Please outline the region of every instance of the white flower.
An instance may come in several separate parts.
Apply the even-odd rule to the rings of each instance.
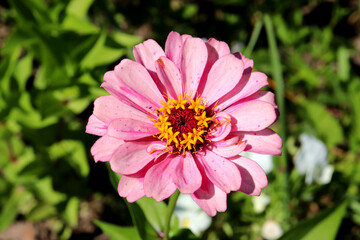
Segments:
[[[273,240],[277,239],[281,237],[283,233],[283,231],[281,227],[276,221],[272,220],[267,220],[262,227],[261,232],[261,236],[265,239],[269,240]]]
[[[187,228],[191,230],[194,234],[198,235],[202,232],[206,230],[211,224],[212,218],[203,211],[193,200],[190,195],[181,194],[178,199],[176,205],[174,212],[177,217],[179,218],[179,222],[180,228]]]
[[[256,213],[260,213],[264,211],[266,207],[270,202],[270,197],[264,193],[260,193],[262,194],[259,196],[253,196],[252,199],[253,206]]]
[[[273,168],[273,164],[272,155],[259,154],[251,152],[242,152],[240,155],[251,159],[255,161],[262,167],[265,172],[266,173],[267,173],[271,172]]]
[[[330,182],[334,169],[331,165],[328,164],[327,153],[327,149],[324,143],[314,137],[307,134],[300,134],[300,140],[301,146],[299,150],[295,156],[295,166],[300,174],[305,174],[305,180],[306,184],[310,184],[314,181],[321,184],[326,184]]]

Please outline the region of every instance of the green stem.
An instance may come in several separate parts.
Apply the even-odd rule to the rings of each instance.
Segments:
[[[248,44],[244,52],[244,54],[246,57],[250,57],[257,41],[261,31],[263,25],[263,21],[260,17],[260,19],[258,19],[255,25],[251,36]]]
[[[281,209],[284,209],[282,213],[283,214],[282,218],[284,227],[286,228],[288,227],[290,215],[288,210],[289,201],[288,170],[286,144],[286,128],[285,95],[283,75],[279,52],[277,47],[276,40],[271,18],[268,14],[264,14],[264,21],[269,47],[269,51],[272,68],[272,73],[275,84],[276,102],[277,102],[280,115],[279,117],[280,129],[280,135],[282,139],[284,144],[282,150],[282,154],[280,158],[275,163],[278,173],[276,178],[275,185],[282,201],[282,205]]]
[[[164,232],[164,240],[169,240],[169,236],[170,226],[172,215],[174,211],[176,204],[178,198],[180,194],[179,190],[176,190],[176,191],[170,198],[168,206],[168,210],[165,223]]]

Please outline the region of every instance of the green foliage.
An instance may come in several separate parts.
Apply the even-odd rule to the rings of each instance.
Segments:
[[[339,227],[342,219],[346,212],[347,202],[345,201],[337,205],[337,206],[322,212],[314,217],[306,220],[300,223],[294,228],[287,233],[279,239],[281,240],[300,239],[304,240],[321,239],[321,238],[326,239],[335,239]]]
[[[100,227],[105,234],[112,240],[127,240],[129,239],[140,240],[142,239],[139,235],[135,227],[121,227],[117,225],[111,224],[96,220],[95,224]]]

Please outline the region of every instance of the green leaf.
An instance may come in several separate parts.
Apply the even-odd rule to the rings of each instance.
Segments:
[[[48,204],[39,204],[34,208],[26,215],[27,219],[34,221],[41,221],[56,215],[57,211],[55,206]]]
[[[73,197],[68,200],[64,213],[64,218],[67,223],[72,227],[76,227],[78,223],[78,217],[80,202],[78,198],[77,197]]]
[[[28,80],[32,73],[33,67],[32,63],[33,59],[33,57],[31,54],[27,54],[27,55],[18,61],[15,68],[14,76],[17,81],[18,81],[19,89],[22,91],[26,90],[25,89],[27,80]]]
[[[5,203],[1,210],[0,215],[0,232],[1,232],[9,226],[10,226],[17,216],[18,210],[22,203],[26,200],[25,195],[26,197],[26,192],[21,188],[15,188],[11,194],[9,198]]]
[[[359,135],[360,129],[360,79],[354,79],[349,85],[348,89],[349,95],[349,101],[351,105],[352,115],[351,114],[352,120],[350,135],[350,145],[352,150],[356,152],[359,148],[360,144],[360,133]]]
[[[79,18],[78,16],[71,15],[67,15],[64,19],[62,23],[62,28],[65,30],[73,31],[82,34],[91,34],[98,33],[100,29],[96,26],[86,19]]]
[[[105,32],[104,32],[102,33],[101,33],[97,41],[93,47],[83,59],[80,63],[81,68],[87,69],[87,68],[91,69],[97,66],[104,65],[108,64],[120,59],[120,57],[124,55],[125,53],[125,49],[119,48],[112,48],[105,46],[106,36]]]
[[[80,176],[85,177],[89,174],[89,165],[87,159],[86,152],[83,144],[81,141],[73,140],[69,140],[71,139],[67,140],[63,140],[59,142],[55,143],[49,148],[49,152],[50,158],[55,159],[61,158],[66,159],[69,163]]]
[[[15,70],[16,63],[20,55],[21,51],[21,47],[19,46],[13,51],[12,51],[10,55],[1,60],[0,67],[1,80],[0,83],[0,91],[6,96],[7,96],[12,93],[11,88],[11,77],[13,74]]]
[[[316,102],[312,102],[306,101],[303,103],[307,113],[307,115],[318,132],[325,140],[326,144],[329,146],[333,146],[342,142],[344,139],[343,129],[338,121],[326,108],[323,104]]]
[[[94,223],[112,240],[130,240],[128,239],[135,240],[141,240],[141,238],[138,233],[135,227],[124,227],[100,221],[95,219]]]
[[[145,216],[143,211],[142,210],[136,202],[132,203],[127,203],[129,202],[125,201],[127,206],[129,210],[134,224],[137,229],[139,234],[143,240],[153,240],[157,239],[158,240],[158,235],[156,231],[148,221]]]
[[[325,210],[314,217],[306,220],[300,223],[288,232],[282,237],[278,240],[291,240],[295,239],[302,240],[327,239],[328,240],[335,239],[338,229],[343,218],[346,212],[347,202],[346,200],[332,208]]]
[[[175,234],[176,235],[171,238],[173,240],[185,240],[183,239],[190,240],[200,240],[200,238],[198,238],[195,234],[190,231],[192,230],[186,229],[181,229],[180,231]]]
[[[339,79],[345,81],[349,80],[350,76],[350,53],[349,49],[348,49],[344,47],[340,47],[337,52],[338,72]]]
[[[130,212],[133,223],[135,226],[141,239],[146,240],[158,239],[158,235],[156,231],[148,221],[144,213],[137,203],[136,202],[132,203],[130,203],[125,200],[125,202]],[[117,188],[121,175],[117,174],[112,171],[109,163],[106,163],[106,164],[108,171],[110,180],[115,190],[117,191]]]
[[[144,197],[140,199],[136,201],[136,202],[144,212],[145,216],[155,229],[164,229],[165,221],[165,217],[167,213],[167,207],[165,203],[163,202],[157,202],[152,198]]]
[[[33,190],[36,194],[36,195],[47,203],[51,205],[54,205],[59,203],[65,200],[66,199],[66,195],[62,193],[55,191],[53,187],[52,178],[49,176],[46,177],[38,180],[34,183],[28,183],[27,186],[28,188]]]
[[[87,13],[91,5],[93,4],[94,0],[71,0],[66,9],[66,13],[77,17],[80,18],[85,18],[87,15]]]
[[[110,162],[107,162],[105,163],[107,168],[110,180],[111,183],[115,191],[117,191],[118,186],[121,176],[121,175],[114,172],[113,172],[109,163]]]
[[[143,40],[141,37],[117,31],[115,32],[113,32],[110,36],[114,41],[123,46],[128,47],[132,47],[137,44],[138,44]]]

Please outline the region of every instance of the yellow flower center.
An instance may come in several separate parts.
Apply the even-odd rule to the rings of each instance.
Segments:
[[[195,152],[201,149],[206,142],[210,142],[210,140],[206,137],[209,130],[209,126],[213,121],[213,117],[208,116],[212,113],[207,112],[205,103],[197,96],[195,100],[186,95],[183,96],[179,95],[177,99],[169,98],[167,102],[160,102],[164,106],[157,109],[158,118],[154,120],[155,124],[160,132],[160,133],[154,137],[166,142],[168,146],[172,146],[174,151],[177,153],[188,151]]]

